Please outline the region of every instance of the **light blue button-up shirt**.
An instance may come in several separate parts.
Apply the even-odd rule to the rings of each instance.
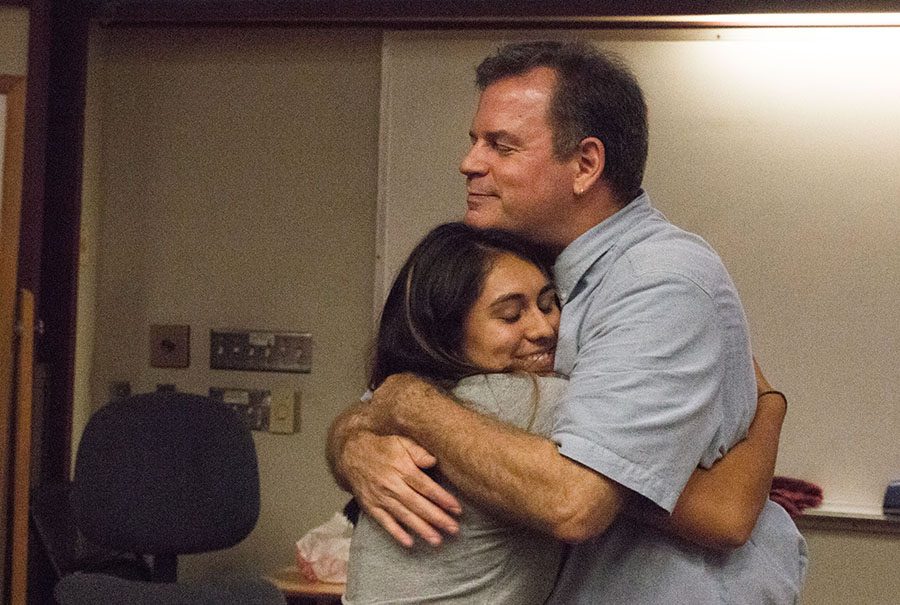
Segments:
[[[555,269],[558,293],[563,304],[555,369],[571,378],[552,436],[562,454],[633,490],[670,512],[695,467],[710,465],[745,435],[756,409],[756,387],[746,320],[735,288],[717,254],[700,238],[671,225],[643,193],[623,209],[573,242],[558,258]],[[714,555],[624,519],[617,521],[603,536],[574,547],[565,565],[551,603],[787,603],[799,592],[805,561],[805,544],[787,514],[774,503],[762,515],[753,537],[767,548],[749,545],[728,556]]]

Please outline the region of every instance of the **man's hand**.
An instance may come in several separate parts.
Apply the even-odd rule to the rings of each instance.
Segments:
[[[441,531],[452,534],[458,532],[458,522],[449,514],[458,514],[462,511],[459,501],[422,471],[436,465],[436,459],[425,450],[407,438],[391,435],[378,435],[370,431],[368,416],[371,404],[367,403],[352,408],[340,416],[333,425],[329,437],[329,459],[338,482],[353,492],[361,507],[400,543],[408,547],[413,545],[413,539],[408,530],[418,535],[431,544],[438,545],[442,540]]]

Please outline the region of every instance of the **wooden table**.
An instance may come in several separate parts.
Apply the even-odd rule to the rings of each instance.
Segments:
[[[280,589],[290,603],[300,601],[301,599],[311,601],[317,605],[327,605],[339,603],[346,585],[342,583],[310,582],[301,576],[296,565],[289,565],[265,577]]]

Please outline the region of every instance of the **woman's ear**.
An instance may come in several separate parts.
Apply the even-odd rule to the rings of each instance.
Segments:
[[[601,178],[605,165],[605,148],[602,142],[596,137],[586,137],[578,145],[573,158],[575,173],[573,181],[574,193],[578,196],[582,195],[595,185]]]

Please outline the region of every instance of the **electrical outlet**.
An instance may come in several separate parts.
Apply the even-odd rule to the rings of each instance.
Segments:
[[[262,431],[269,431],[271,400],[271,393],[267,390],[235,388],[228,388],[210,387],[208,397],[221,401],[228,407],[238,414],[251,430]]]

